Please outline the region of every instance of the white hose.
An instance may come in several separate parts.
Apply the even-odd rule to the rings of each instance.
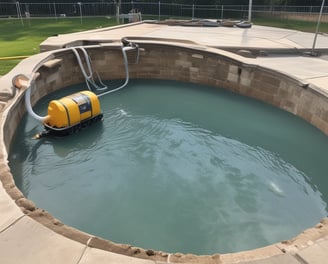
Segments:
[[[26,108],[29,114],[38,121],[43,122],[47,119],[48,116],[41,116],[35,113],[33,110],[30,98],[31,98],[31,89],[34,84],[36,72],[39,67],[46,61],[53,57],[55,55],[52,55],[40,61],[32,70],[31,78],[25,77],[29,80],[26,86],[25,97],[25,102]],[[99,90],[107,89],[107,87],[100,87],[96,85],[92,78],[92,70],[91,61],[86,51],[83,47],[79,47],[82,51],[84,55],[88,70],[89,74],[88,75],[84,67],[80,56],[78,52],[75,47],[70,48],[75,55],[83,75],[85,78],[90,91],[89,82],[93,85]],[[122,46],[122,52],[124,61],[125,71],[125,80],[124,84],[119,87],[109,91],[99,94],[98,97],[121,90],[128,84],[129,80],[129,74],[128,61],[126,51],[131,50],[138,49],[138,46]],[[139,53],[138,51],[137,62],[139,58]],[[100,79],[100,83],[103,84],[101,81]]]
[[[103,87],[101,87],[98,85],[96,83],[93,78],[93,73],[92,69],[91,60],[87,52],[84,48],[85,47],[79,46],[81,47],[72,47],[71,49],[75,55],[81,70],[84,77],[89,90],[92,91],[94,91],[90,88],[90,84],[98,91],[106,90],[108,87],[101,81],[100,77],[97,72],[96,72],[98,79],[100,83]],[[78,49],[79,49],[83,52],[87,66],[87,71],[88,69],[89,74],[86,72],[85,67],[84,67],[80,56],[77,50]]]
[[[124,84],[119,87],[103,93],[99,94],[98,97],[112,93],[118,91],[122,89],[128,84],[129,80],[129,74],[128,61],[126,53],[126,51],[135,49],[137,47],[122,47],[122,52],[124,61],[125,71],[125,80]]]
[[[40,116],[36,114],[33,110],[30,99],[31,89],[32,84],[30,82],[30,84],[26,91],[25,92],[25,102],[26,108],[28,112],[32,117],[41,122],[46,121],[44,120],[48,117],[46,116]]]
[[[54,58],[54,54],[50,54],[52,55],[48,56],[40,61],[40,62],[36,64],[32,70],[31,76],[30,78],[24,75],[24,76],[28,82],[26,85],[25,96],[25,105],[28,112],[32,117],[41,122],[46,121],[44,120],[48,117],[46,116],[40,116],[38,115],[34,112],[32,107],[30,98],[32,86],[37,76],[36,72],[44,63],[50,59]]]
[[[84,48],[82,47],[73,47],[69,49],[71,49],[75,55],[78,61],[78,63],[82,72],[82,73],[86,79],[90,79],[92,76],[92,71],[89,57]],[[82,62],[81,58],[77,50],[77,49],[81,49],[85,57],[85,61],[86,61],[89,73],[89,75],[87,74],[83,65]]]
[[[83,47],[73,47],[71,48],[76,57],[81,70],[84,77],[85,77],[86,83],[90,91],[91,90],[89,84],[90,83],[91,84],[99,91],[107,89],[107,86],[104,85],[99,78],[100,82],[105,87],[100,87],[96,84],[92,78],[92,70],[91,61],[86,51]],[[126,51],[131,50],[138,49],[138,46],[122,46],[122,51],[125,69],[125,80],[124,84],[119,87],[100,94],[98,94],[98,97],[121,90],[123,88],[128,84],[129,80],[129,74],[128,61]],[[89,75],[87,73],[84,67],[80,56],[77,50],[77,49],[81,49],[85,57],[86,62]],[[139,53],[138,51],[137,60],[138,62],[139,57]]]

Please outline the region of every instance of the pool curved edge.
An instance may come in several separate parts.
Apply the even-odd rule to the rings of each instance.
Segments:
[[[300,259],[306,250],[315,250],[324,243],[328,248],[328,218],[323,219],[314,227],[306,230],[294,238],[262,248],[230,254],[215,254],[211,256],[196,256],[191,254],[169,253],[134,247],[130,245],[119,244],[88,234],[64,224],[26,198],[16,186],[7,161],[11,141],[19,122],[25,111],[23,91],[14,91],[11,80],[18,74],[24,74],[28,76],[35,67],[40,75],[36,81],[38,89],[32,93],[32,102],[34,103],[47,94],[63,87],[83,82],[84,80],[73,53],[69,50],[63,49],[36,55],[24,60],[9,73],[0,79],[1,148],[0,157],[0,179],[4,188],[0,188],[0,259],[7,260],[3,263],[18,263],[9,251],[20,250],[26,253],[26,258],[41,258],[48,255],[55,256],[63,251],[63,247],[68,248],[67,255],[61,253],[65,263],[87,263],[92,260],[114,260],[118,263],[125,261],[137,263],[237,263],[272,258]],[[165,79],[196,83],[218,87],[224,87],[234,92],[261,100],[299,116],[320,129],[323,133],[328,134],[328,98],[314,87],[286,74],[253,64],[240,56],[220,50],[178,43],[140,41],[139,44],[142,49],[139,64],[130,66],[130,78]],[[111,79],[124,78],[124,67],[119,44],[112,43],[104,45],[88,46],[87,49],[102,79]],[[34,247],[40,249],[32,255]],[[58,259],[54,263],[63,262]],[[134,258],[141,259],[136,262]]]

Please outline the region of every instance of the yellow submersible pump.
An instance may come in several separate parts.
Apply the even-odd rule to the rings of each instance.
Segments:
[[[97,95],[90,91],[83,91],[64,97],[58,100],[53,100],[49,102],[48,109],[48,114],[45,119],[43,124],[47,130],[58,135],[65,135],[74,133],[82,128],[102,119],[103,115],[100,108],[100,103]]]
[[[46,116],[39,116],[33,111],[31,103],[31,89],[35,82],[38,73],[37,71],[40,65],[49,59],[48,57],[37,65],[33,71],[30,78],[22,74],[18,75],[13,78],[13,85],[17,88],[26,88],[25,95],[25,103],[28,113],[34,118],[40,121],[46,129],[34,137],[38,138],[49,135],[63,136],[75,133],[83,128],[103,119],[103,114],[100,106],[99,97],[119,90],[123,88],[128,84],[129,78],[128,60],[126,52],[130,50],[136,50],[136,58],[135,63],[139,62],[139,45],[130,42],[126,39],[122,39],[122,51],[125,69],[125,81],[123,85],[114,89],[109,90],[107,86],[102,82],[97,72],[92,70],[90,57],[84,47],[72,47],[68,49],[71,49],[75,55],[83,75],[84,75],[86,84],[89,90],[82,91],[69,95],[57,100],[50,101],[48,107],[48,112]],[[97,84],[93,76],[96,72],[98,82]],[[82,63],[81,54],[84,56],[84,64]]]

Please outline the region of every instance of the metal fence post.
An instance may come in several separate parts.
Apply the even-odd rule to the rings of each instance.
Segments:
[[[80,23],[82,24],[83,23],[82,18],[82,6],[81,8],[82,4],[81,2],[76,3],[78,4],[80,13]]]
[[[223,19],[224,9],[224,5],[222,5],[221,8],[221,19]]]
[[[57,21],[56,5],[56,4],[54,1],[53,5],[54,11],[54,15]]]
[[[120,17],[120,10],[121,0],[117,0],[115,1],[116,3],[116,20],[117,24],[120,24],[120,19],[119,21]]]
[[[316,55],[314,51],[316,43],[318,33],[320,25],[322,14],[325,2],[325,0],[322,0],[322,3],[319,15],[317,24],[316,29],[315,35],[312,48],[311,55],[314,56]]]
[[[252,0],[249,0],[249,4],[248,15],[248,21],[251,22],[252,16]]]
[[[159,12],[158,17],[159,22],[161,19],[161,3],[159,0],[158,5],[159,5],[158,8]]]
[[[195,5],[193,3],[192,8],[192,20],[194,20],[194,7]]]
[[[20,18],[22,25],[23,27],[24,25],[24,23],[23,18],[21,12],[20,4],[17,0],[16,4],[17,16],[19,20]]]

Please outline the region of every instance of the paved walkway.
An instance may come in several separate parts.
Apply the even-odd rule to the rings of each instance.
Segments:
[[[208,47],[212,47],[224,49],[243,50],[247,49],[261,51],[268,54],[266,57],[262,56],[255,58],[238,58],[246,63],[254,64],[273,69],[284,73],[290,75],[295,78],[312,84],[320,89],[328,92],[328,34],[318,34],[315,48],[324,54],[319,57],[313,57],[305,55],[304,52],[312,50],[314,37],[314,33],[308,33],[284,29],[259,26],[253,25],[251,29],[247,29],[224,27],[197,27],[173,26],[151,23],[137,23],[129,26],[121,26],[71,34],[66,34],[48,38],[42,45],[45,49],[58,48],[77,40],[102,41],[119,41],[124,37],[133,37],[153,40],[172,41],[178,41]]]
[[[229,53],[233,57],[245,63],[253,64],[282,72],[300,80],[310,83],[323,92],[328,93],[328,61],[326,56],[316,57],[305,56],[301,54],[307,49],[311,49],[314,35],[297,31],[255,26],[250,29],[216,27],[194,27],[172,26],[149,23],[138,23],[128,26],[109,28],[79,33],[51,37],[41,44],[44,50],[58,48],[78,40],[107,41],[118,41],[123,37],[135,37],[163,41],[184,42],[194,46],[206,48],[218,48],[234,50],[255,50],[264,52],[268,56],[247,57]],[[98,263],[160,264],[167,263],[196,263],[200,260],[191,256],[185,261],[177,254],[168,254],[160,261],[139,259],[121,255],[91,247],[93,236],[85,234],[86,243],[81,243],[67,238],[49,229],[25,214],[9,196],[0,183],[0,263],[70,263],[75,264]],[[328,263],[328,220],[326,219],[315,227],[305,231],[294,240],[281,242],[271,246],[251,251],[232,254],[215,255],[203,260],[202,263],[218,263],[229,264],[233,263],[252,264],[321,264]],[[317,47],[323,50],[328,49],[328,35],[319,35],[317,42]],[[14,185],[5,176],[9,171],[6,166],[2,166],[0,178],[2,183],[10,186]],[[24,202],[23,196],[20,201]],[[0,79],[5,80],[6,76]],[[1,87],[2,91],[6,87]]]
[[[166,39],[189,41],[201,45],[213,47],[233,47],[267,49],[311,49],[313,44],[314,34],[284,29],[259,26],[253,25],[251,29],[247,29],[224,27],[197,27],[173,26],[151,23],[138,23],[128,26],[120,26],[76,33],[74,34],[64,34],[48,38],[42,45],[62,45],[78,39],[91,40],[119,40],[123,37],[144,37]],[[328,49],[328,35],[319,34],[317,40],[316,48]]]

